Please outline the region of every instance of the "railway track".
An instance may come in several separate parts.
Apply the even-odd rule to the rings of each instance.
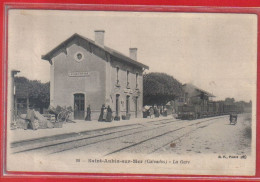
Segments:
[[[109,135],[114,135],[126,132],[131,132],[132,130],[144,128],[144,126],[149,126],[147,125],[148,124],[144,125],[142,123],[138,123],[136,124],[126,125],[117,127],[105,128],[96,130],[89,132],[89,131],[77,133],[69,133],[68,135],[64,135],[65,137],[64,139],[62,135],[57,136],[54,140],[50,140],[54,137],[51,137],[43,138],[31,140],[18,142],[15,142],[11,144],[12,153],[18,153],[31,151],[43,149],[49,147],[59,147],[57,146],[62,145],[69,144],[75,142],[81,142],[81,141],[93,139],[103,137],[109,137]],[[151,124],[148,129],[134,132],[129,134],[120,135],[117,137],[108,138],[105,140],[115,139],[121,136],[126,136],[137,133],[156,129],[156,128],[165,127],[165,125],[159,126],[154,126],[154,124]],[[182,120],[174,120],[176,121],[171,121],[170,124],[177,123],[175,122],[179,122]],[[158,124],[165,124],[160,122],[161,121],[166,121],[164,120],[157,120]],[[101,141],[96,141],[89,144],[94,144],[102,141],[104,140],[99,140]],[[125,129],[119,130],[112,131],[115,129],[121,129],[119,128],[123,128]]]
[[[143,125],[142,123],[134,123],[136,124],[131,124],[119,126],[115,126],[104,128],[94,130],[90,130],[79,132],[76,133],[76,132],[71,133],[63,134],[47,137],[38,138],[34,139],[27,140],[17,141],[11,143],[11,148],[13,148],[30,144],[35,143],[45,142],[48,141],[53,140],[57,140],[69,138],[74,137],[80,135],[90,135],[94,133],[98,133],[108,131],[116,130],[122,128],[138,126]],[[168,119],[163,119],[155,121],[149,121],[145,123],[148,123],[159,122],[159,124],[164,122],[164,121],[172,120],[172,118]],[[169,121],[171,122],[173,121]]]
[[[111,152],[110,152],[104,155],[107,156],[120,152],[124,152],[122,151],[133,153],[136,149],[133,148],[143,148],[142,153],[147,153],[149,154],[154,153],[164,147],[168,146],[173,143],[177,140],[179,140],[192,132],[198,129],[198,128],[205,127],[209,125],[215,120],[219,118],[220,117],[216,118],[212,118],[205,120],[186,125],[160,134],[149,138],[144,140],[139,141],[135,143],[121,148]],[[177,135],[176,137],[167,137],[167,135],[173,134],[171,133],[176,133]],[[161,143],[161,141],[163,141],[165,142],[158,147],[158,145],[151,145],[151,143],[156,143],[154,144]],[[161,140],[158,142],[154,142],[154,140]],[[197,125],[197,127],[193,128],[191,127],[194,126]],[[165,139],[160,138],[162,137],[165,137]],[[149,149],[145,151],[144,150],[144,149]]]
[[[181,139],[182,138],[195,131],[199,128],[207,127],[207,126],[211,124],[212,123],[207,123],[207,124],[200,126],[199,127],[188,132],[183,134],[183,135],[180,136],[172,140],[171,140],[165,144],[161,146],[160,146],[149,153],[150,155],[150,153],[154,153],[165,147],[169,147],[171,145],[169,144],[174,144],[174,142]],[[211,121],[213,120],[209,120],[207,121]],[[188,125],[190,126],[194,125],[192,124],[193,125]],[[198,124],[200,124],[199,122]]]
[[[195,126],[194,131],[199,127],[206,124],[219,118],[220,117],[213,117],[202,121],[198,120],[188,121],[167,119],[167,120],[154,121],[146,122],[144,126],[140,123],[116,128],[99,130],[95,133],[85,132],[87,133],[82,132],[79,136],[75,136],[63,139],[52,141],[43,142],[36,144],[29,144],[21,146],[22,143],[17,143],[13,144],[12,149],[12,153],[34,152],[46,154],[55,154],[68,151],[77,149],[80,147],[86,147],[90,149],[94,146],[94,148],[116,142],[124,144],[113,151],[106,151],[105,156],[114,154],[120,152],[131,151],[137,148],[145,148],[144,146],[162,137],[166,137],[168,139],[159,145],[156,145],[151,148],[152,150],[146,153],[152,153],[157,151],[161,148],[168,145],[179,137],[172,138],[168,137],[173,133],[179,134],[179,136],[183,136],[188,133],[193,131],[190,129],[186,129]],[[136,139],[129,146],[127,142],[124,143],[124,140],[132,137]],[[157,135],[153,136],[148,134],[155,132],[156,130]],[[170,130],[169,128],[174,128]]]

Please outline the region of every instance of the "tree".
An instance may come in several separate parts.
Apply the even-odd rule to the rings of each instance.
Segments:
[[[152,72],[154,73],[149,73],[144,75],[144,81],[143,85],[144,91],[143,90],[144,101],[144,105],[153,105],[155,104],[160,105],[164,105],[168,102],[172,100],[174,100],[178,97],[182,95],[182,84],[176,80],[176,79],[171,76],[164,73],[160,73]]]
[[[50,96],[50,82],[44,83],[39,82],[41,81],[35,80],[28,80],[27,78],[23,77],[15,77],[15,81],[16,89],[17,94],[22,93],[22,95],[25,95],[26,92],[27,96],[28,94],[30,106],[31,105],[37,108],[41,108],[40,109],[42,113],[43,108],[48,108],[49,104]]]

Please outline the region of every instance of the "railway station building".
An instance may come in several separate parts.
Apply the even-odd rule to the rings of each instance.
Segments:
[[[76,119],[81,120],[85,118],[87,108],[90,104],[92,120],[97,120],[101,109],[102,105],[110,106],[113,112],[113,116],[124,117],[129,118],[142,117],[143,97],[143,71],[150,68],[149,67],[137,61],[137,48],[129,48],[129,57],[119,52],[104,45],[104,39],[105,31],[101,30],[95,30],[95,39],[94,41],[78,34],[73,35],[46,54],[42,56],[42,59],[50,62],[50,105],[54,107],[59,106],[66,107],[71,106],[73,110],[72,119]]]

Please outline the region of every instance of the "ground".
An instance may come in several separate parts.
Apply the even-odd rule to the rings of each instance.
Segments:
[[[245,154],[250,155],[251,149],[251,118],[250,114],[240,114],[236,125],[229,125],[229,116],[220,116],[195,120],[180,120],[170,117],[166,118],[162,118],[130,121],[122,121],[114,123],[80,122],[68,125],[62,129],[46,129],[45,132],[52,131],[52,135],[43,134],[45,130],[33,131],[26,130],[12,131],[20,135],[20,142],[16,136],[11,145],[12,153],[36,152],[47,155],[71,154],[75,153],[78,154],[95,153],[99,156],[112,156],[121,153],[158,154],[171,154],[182,155],[186,154],[190,155],[202,153],[209,153],[242,155]],[[33,140],[30,140],[29,133],[34,134]],[[38,140],[36,137],[34,132],[38,133]],[[71,127],[79,125],[77,127]]]
[[[164,148],[157,152],[161,153],[166,152],[181,154],[213,153],[222,154],[233,154],[238,155],[249,154],[251,150],[251,118],[249,114],[245,114],[243,115],[239,115],[237,125],[229,125],[229,117],[224,117],[220,119],[213,121],[207,125],[197,127],[197,129],[176,141],[175,147],[168,146]]]

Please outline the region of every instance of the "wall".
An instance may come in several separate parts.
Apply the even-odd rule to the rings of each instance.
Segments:
[[[95,55],[96,54],[101,54],[100,50],[93,50],[94,53],[89,52],[84,48],[74,43],[73,43],[67,47],[65,51],[61,52],[55,56],[52,60],[53,64],[51,70],[51,79],[53,84],[51,84],[51,102],[53,106],[59,105],[62,106],[70,106],[74,107],[74,93],[81,93],[85,94],[85,110],[89,104],[91,105],[92,115],[92,119],[97,119],[100,112],[100,108],[105,102],[105,81],[106,73],[105,71],[106,61]],[[70,73],[74,73],[77,72],[85,72],[89,75],[80,77],[69,76]],[[82,53],[83,55],[82,61],[76,61],[75,58],[78,52]]]
[[[139,68],[129,64],[123,63],[118,59],[112,56],[110,58],[110,64],[111,64],[110,68],[111,78],[110,82],[111,84],[110,99],[111,107],[115,116],[116,106],[116,95],[119,94],[120,96],[120,115],[126,115],[126,97],[130,95],[130,110],[131,118],[135,118],[135,107],[136,97],[138,94],[137,107],[138,105],[138,110],[137,117],[142,117],[143,97],[143,85],[142,68]],[[117,78],[117,66],[119,69],[119,85],[121,86],[117,86],[117,82],[116,84]],[[136,89],[136,73],[138,73],[138,86]],[[127,71],[129,71],[128,81],[129,83],[129,88],[127,88]],[[138,90],[141,93],[137,94]]]
[[[135,118],[135,107],[136,97],[138,96],[137,104],[138,108],[137,117],[142,117],[143,97],[143,81],[142,68],[123,62],[117,58],[106,53],[94,45],[75,39],[67,46],[59,50],[52,59],[51,72],[51,105],[55,107],[56,105],[65,106],[71,106],[74,110],[74,94],[79,93],[85,94],[85,110],[90,103],[91,107],[93,120],[98,119],[98,118],[102,104],[110,105],[115,117],[116,105],[116,94],[120,94],[120,116],[126,115],[126,99],[127,95],[130,96],[130,110],[131,118]],[[116,67],[119,67],[119,73],[120,87],[116,86]],[[79,77],[69,76],[70,73],[76,73],[81,72],[87,73],[87,75]],[[82,61],[76,61],[76,56],[78,52],[82,53],[83,57]],[[127,88],[127,69],[129,72],[129,88]],[[138,86],[136,89],[136,73],[138,73]]]

